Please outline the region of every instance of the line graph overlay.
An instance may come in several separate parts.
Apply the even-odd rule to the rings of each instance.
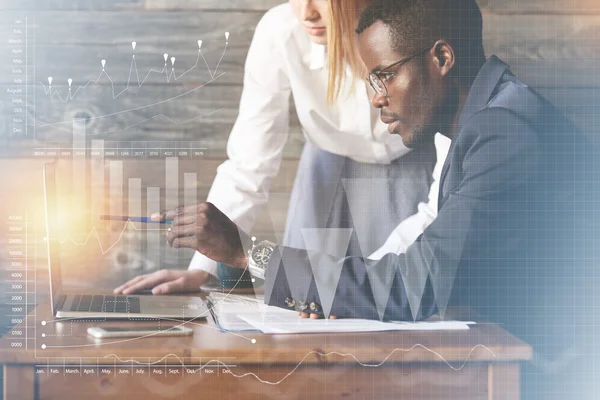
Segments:
[[[223,58],[227,50],[228,43],[227,41],[217,64],[212,71],[200,48],[199,49],[196,61],[194,65],[178,75],[175,70],[176,57],[171,57],[171,67],[168,66],[168,53],[163,54],[165,62],[162,69],[150,69],[144,78],[140,80],[139,72],[134,53],[131,62],[127,82],[124,89],[117,93],[115,91],[115,83],[113,79],[106,70],[106,60],[102,59],[100,63],[102,67],[101,71],[97,78],[91,79],[86,83],[77,87],[74,91],[72,88],[72,78],[67,78],[68,86],[68,93],[63,97],[60,93],[59,89],[52,90],[52,84],[57,81],[51,76],[48,77],[48,86],[42,81],[38,82],[43,86],[45,95],[52,99],[57,98],[63,102],[67,102],[75,97],[79,91],[85,89],[91,84],[96,84],[104,77],[109,81],[112,88],[112,97],[115,99],[129,90],[132,80],[132,75],[135,74],[135,81],[140,89],[152,74],[165,75],[165,80],[167,84],[173,81],[177,82],[186,75],[197,68],[200,63],[201,58],[212,80],[214,79]],[[201,48],[202,41],[200,39],[198,43]],[[131,45],[135,48],[134,41]]]
[[[377,368],[381,367],[397,352],[407,353],[418,349],[422,349],[432,354],[451,369],[454,371],[460,371],[466,366],[474,352],[480,348],[486,350],[495,358],[498,356],[489,348],[483,344],[479,344],[472,347],[464,360],[456,366],[449,362],[439,353],[421,344],[416,344],[408,348],[396,348],[389,352],[388,354],[381,362],[375,363],[362,362],[352,353],[343,353],[335,351],[327,352],[315,351],[309,351],[293,368],[277,381],[268,381],[261,378],[256,374],[252,372],[237,374],[230,370],[229,373],[236,378],[242,378],[250,376],[264,384],[273,385],[281,384],[302,366],[308,357],[315,355],[322,358],[326,358],[335,355],[345,358],[347,357],[353,359],[355,363],[363,367],[372,368]],[[122,358],[115,354],[106,355],[105,358],[113,358],[123,364],[151,365],[155,365],[169,358],[175,358],[180,362],[182,367],[187,367],[184,360],[178,356],[171,353],[154,362],[146,363],[138,361],[132,358]],[[213,359],[198,367],[197,371],[201,370],[213,364],[228,368],[226,364],[218,359]]]
[[[460,372],[471,360],[473,353],[479,349],[486,351],[493,357],[497,357],[493,350],[482,344],[475,345],[470,350],[464,360],[454,364],[450,362],[438,352],[418,343],[408,348],[396,348],[390,351],[382,361],[374,363],[360,361],[353,353],[344,353],[335,351],[323,352],[315,350],[307,352],[294,367],[277,380],[267,380],[262,378],[254,372],[237,373],[230,369],[238,366],[221,360],[234,357],[220,357],[216,358],[206,357],[186,357],[182,358],[174,353],[170,353],[153,361],[149,357],[147,361],[140,361],[133,357],[122,357],[114,353],[108,354],[103,357],[81,357],[80,360],[91,358],[97,361],[97,366],[104,365],[118,367],[131,367],[135,366],[152,367],[177,367],[186,368],[189,375],[211,367],[218,367],[225,368],[228,374],[236,378],[252,377],[262,384],[277,386],[289,378],[300,368],[304,365],[309,357],[316,356],[320,359],[336,356],[353,360],[358,365],[365,368],[379,368],[384,366],[395,353],[408,353],[417,349],[422,349],[432,354],[443,364],[453,371]],[[191,358],[212,358],[207,361],[194,364],[186,363],[186,359]],[[50,364],[50,359],[45,357],[48,364],[36,364],[36,367],[45,367],[54,366],[65,367],[67,364]],[[99,359],[113,359],[113,364],[99,364]],[[166,363],[170,359],[177,359],[177,364]],[[88,365],[82,362],[78,364],[72,366],[83,366]]]
[[[139,110],[165,103],[182,97],[186,95],[194,92],[215,81],[227,73],[223,72],[210,80],[185,92],[164,100],[163,100],[150,104],[116,112],[98,116],[90,117],[86,120],[92,120],[104,118]],[[56,125],[68,123],[72,124],[74,119],[70,119],[51,123],[43,123],[35,126],[38,128]]]
[[[71,235],[67,235],[64,239],[52,238],[43,238],[46,240],[58,240],[61,245],[68,241],[72,242],[73,245],[80,246],[86,246],[92,236],[95,235],[99,246],[102,252],[102,255],[104,255],[119,243],[128,227],[130,225],[137,231],[167,231],[167,229],[141,229],[136,227],[131,220],[127,220],[116,241],[105,250],[101,242],[100,236],[95,226],[91,229],[86,238],[83,242],[79,242],[74,239]]]

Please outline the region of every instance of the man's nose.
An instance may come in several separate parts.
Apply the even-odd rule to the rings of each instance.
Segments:
[[[380,109],[389,105],[387,96],[384,96],[378,93],[375,93],[371,101],[373,107]]]
[[[313,4],[313,0],[303,0],[302,3],[301,12],[301,16],[302,20],[307,21],[309,21],[317,19],[319,15]]]

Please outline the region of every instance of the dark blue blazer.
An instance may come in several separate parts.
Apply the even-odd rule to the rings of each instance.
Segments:
[[[337,258],[280,246],[270,261],[265,284],[265,300],[267,304],[311,312],[310,304],[314,302],[319,313],[348,317],[397,320],[423,319],[435,313],[444,314],[448,304],[466,303],[484,317],[507,326],[515,333],[538,338],[534,341],[541,346],[550,345],[563,328],[579,318],[589,300],[581,291],[597,280],[597,268],[592,268],[598,216],[593,211],[595,185],[592,149],[582,133],[551,104],[515,77],[503,62],[493,56],[484,64],[473,83],[459,116],[457,129],[441,175],[438,217],[404,254],[389,254],[377,261],[356,257]],[[551,326],[555,318],[568,318],[560,327]]]

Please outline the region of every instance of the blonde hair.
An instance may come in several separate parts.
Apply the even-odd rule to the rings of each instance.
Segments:
[[[363,77],[366,73],[366,69],[357,52],[355,30],[362,4],[366,2],[365,0],[328,0],[328,27],[327,31],[328,63],[328,79],[327,102],[332,105],[338,98],[344,84],[350,83],[353,90],[357,78]],[[345,74],[345,64],[348,64],[352,73],[351,82],[344,82],[348,78]]]

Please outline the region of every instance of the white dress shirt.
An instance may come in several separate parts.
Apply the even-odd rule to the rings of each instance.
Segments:
[[[404,220],[392,231],[385,243],[368,257],[369,259],[378,260],[388,253],[400,254],[405,253],[407,248],[416,240],[437,216],[439,184],[442,169],[450,147],[451,140],[438,132],[435,137],[435,144],[437,157],[437,161],[433,171],[433,180],[428,197],[428,203],[421,202],[418,206],[418,212]]]
[[[229,138],[227,148],[228,160],[220,165],[207,199],[247,232],[251,230],[261,206],[267,203],[271,181],[278,174],[284,146],[288,138],[289,124],[290,96],[292,94],[304,137],[323,150],[350,158],[358,162],[387,164],[409,152],[399,136],[388,134],[386,125],[379,119],[379,111],[369,104],[373,91],[362,79],[357,80],[354,91],[343,87],[338,101],[332,105],[327,104],[327,82],[326,47],[312,42],[288,3],[270,9],[258,23],[246,59],[243,88],[238,116]],[[216,276],[216,262],[197,252],[190,263],[190,269],[203,269]],[[418,235],[424,230],[421,226],[432,219],[429,211],[418,218]],[[412,229],[412,225],[405,225],[405,229]],[[345,74],[351,75],[348,67]]]

